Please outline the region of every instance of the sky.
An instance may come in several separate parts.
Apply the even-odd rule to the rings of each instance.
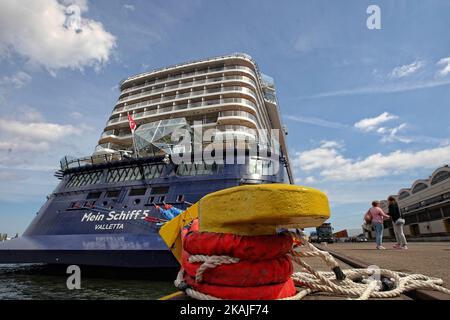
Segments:
[[[359,228],[366,210],[373,199],[382,199],[412,185],[416,179],[429,177],[436,168],[450,162],[450,21],[450,2],[445,0],[348,1],[316,0],[303,1],[235,0],[152,1],[86,0],[0,0],[0,233],[22,233],[59,181],[52,175],[64,155],[82,156],[91,154],[119,95],[118,83],[128,76],[182,62],[236,52],[250,53],[264,73],[274,78],[283,122],[288,128],[287,142],[297,184],[318,188],[328,195],[331,208],[331,221],[335,230]],[[378,5],[381,29],[369,29],[366,24],[374,12],[366,13],[369,5]]]

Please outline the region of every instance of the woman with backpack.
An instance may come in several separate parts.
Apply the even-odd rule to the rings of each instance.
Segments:
[[[370,220],[373,227],[374,227],[376,236],[376,249],[381,250],[385,249],[382,245],[382,241],[384,225],[383,224],[384,219],[388,219],[391,217],[385,213],[379,206],[379,201],[373,201],[372,203],[372,207],[370,208],[366,214],[366,221]]]
[[[394,197],[389,195],[388,200],[388,205],[389,203],[388,210],[389,214],[392,218],[393,224],[393,228],[394,232],[397,242],[392,248],[398,249],[402,249],[407,250],[407,243],[406,238],[404,234],[403,229],[405,222],[399,209],[399,207]]]

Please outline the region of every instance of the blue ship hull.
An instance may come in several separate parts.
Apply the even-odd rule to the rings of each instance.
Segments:
[[[243,184],[279,183],[284,181],[284,171],[282,166],[277,175],[265,175],[260,172],[249,172],[248,160],[245,164],[224,165],[207,170],[199,169],[193,174],[188,174],[172,163],[163,165],[160,159],[139,159],[106,164],[70,169],[66,170],[61,176],[61,182],[42,207],[22,237],[0,243],[0,263],[37,263],[68,264],[142,268],[161,268],[177,267],[178,263],[167,248],[159,234],[160,223],[150,222],[144,218],[150,217],[156,221],[165,217],[154,207],[164,202],[181,209],[187,208],[190,203],[195,203],[205,195],[215,191]],[[157,166],[160,171],[149,179],[146,173],[151,171],[152,166]],[[129,177],[136,167],[138,177]],[[113,175],[117,172],[122,172],[122,176],[118,178]],[[73,182],[76,176],[81,182]],[[94,180],[89,180],[89,175],[94,176]]]

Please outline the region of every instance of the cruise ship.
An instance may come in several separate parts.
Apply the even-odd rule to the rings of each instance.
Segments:
[[[144,268],[172,267],[178,265],[157,232],[167,219],[160,208],[168,204],[183,211],[208,193],[242,184],[294,183],[286,143],[287,128],[282,125],[273,79],[262,73],[254,60],[247,54],[238,53],[174,65],[132,76],[120,82],[120,94],[92,155],[80,158],[66,156],[61,160],[60,169],[54,175],[61,180],[21,237],[0,244],[0,263],[31,263],[68,264]]]

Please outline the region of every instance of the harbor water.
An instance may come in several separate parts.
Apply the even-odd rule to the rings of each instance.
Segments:
[[[66,266],[59,266],[39,264],[9,264],[0,266],[0,300],[7,299],[40,299],[44,300],[59,299],[71,300],[96,299],[126,299],[149,300],[157,299],[175,291],[173,280],[176,276],[176,270],[147,270],[117,269],[98,267],[81,267],[81,289],[68,290],[66,283],[70,274],[66,273]]]

